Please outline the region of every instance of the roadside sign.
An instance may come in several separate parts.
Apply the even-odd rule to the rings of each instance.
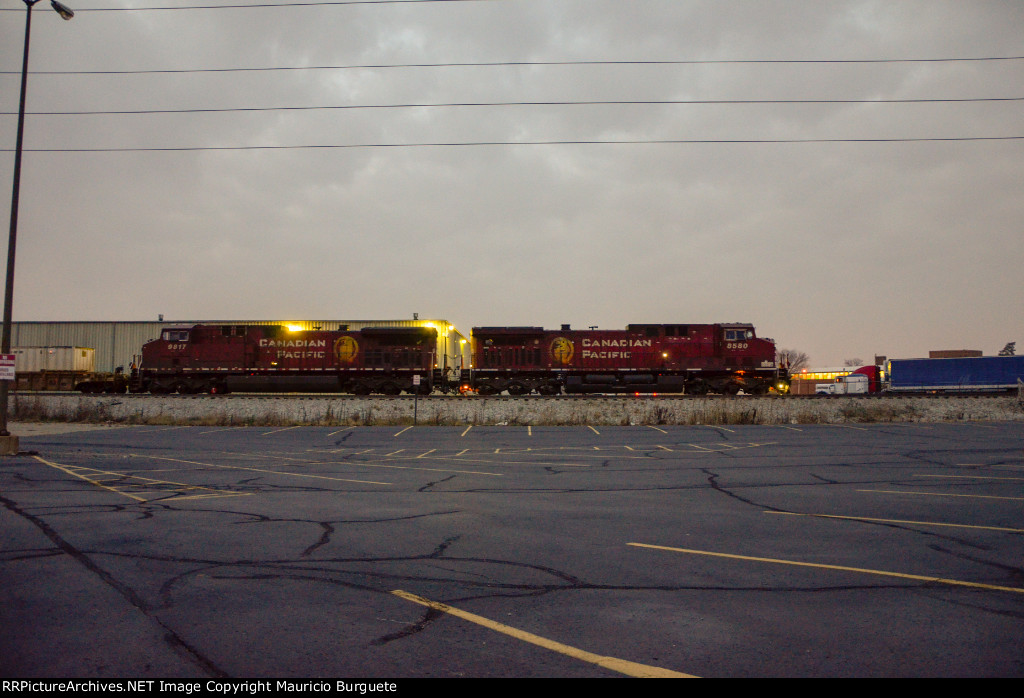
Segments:
[[[15,381],[15,362],[16,358],[14,354],[0,354],[0,380],[11,381]]]
[[[413,376],[413,385],[418,387],[421,383],[421,376],[417,374]]]

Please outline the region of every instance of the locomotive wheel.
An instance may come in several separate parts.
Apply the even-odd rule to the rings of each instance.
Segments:
[[[494,395],[498,392],[495,387],[489,384],[485,383],[478,386],[477,391],[479,395],[484,396],[489,396]]]
[[[512,383],[507,388],[509,395],[514,396],[521,396],[529,394],[532,391],[529,387],[519,383]]]
[[[400,395],[402,391],[400,386],[396,384],[392,383],[387,383],[380,387],[380,392],[388,396],[396,396]]]
[[[737,395],[740,390],[740,386],[735,383],[727,383],[722,389],[722,394],[733,396]]]
[[[358,396],[366,396],[370,394],[371,390],[369,386],[363,383],[356,383],[351,389],[352,394]]]
[[[543,384],[537,388],[538,394],[545,396],[550,396],[559,395],[561,392],[560,386],[553,384]]]

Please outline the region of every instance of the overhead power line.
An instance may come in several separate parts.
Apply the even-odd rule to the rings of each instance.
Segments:
[[[394,4],[480,2],[497,2],[501,0],[336,0],[334,1],[324,1],[273,3],[200,5],[184,6],[117,7],[111,8],[75,8],[74,12],[130,12],[153,11],[202,10],[235,9],[246,9],[292,7],[340,6],[351,5]],[[20,11],[13,8],[0,8],[0,11]]]
[[[1009,141],[1024,140],[1024,136],[981,136],[977,137],[891,138],[837,138],[779,139],[644,139],[638,140],[618,139],[520,141],[429,142],[413,143],[329,144],[246,146],[207,146],[96,148],[41,148],[25,149],[25,152],[48,153],[105,153],[160,152],[243,151],[338,149],[427,148],[483,147],[490,146],[548,146],[571,145],[663,145],[736,144],[812,144],[835,143],[899,143]],[[10,148],[0,152],[12,152]]]
[[[219,113],[286,111],[386,109],[541,106],[630,106],[715,105],[847,104],[902,104],[1002,102],[1024,101],[1024,97],[988,97],[984,98],[833,99],[718,100],[572,100],[464,102],[300,106],[209,108],[115,110],[45,111],[26,112],[34,116],[135,115]],[[12,115],[18,112],[0,112],[0,115]]]
[[[304,66],[237,67],[219,68],[114,70],[67,70],[29,71],[34,75],[127,75],[294,71],[335,70],[367,70],[434,68],[518,67],[599,66],[714,65],[789,64],[873,64],[1014,61],[1024,60],[1024,56],[990,56],[985,57],[907,58],[883,59],[784,59],[632,60],[588,60],[456,62],[374,64],[351,64]],[[19,75],[21,71],[0,71],[0,74]]]

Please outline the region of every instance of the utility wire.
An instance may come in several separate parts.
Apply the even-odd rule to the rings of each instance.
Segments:
[[[400,69],[432,68],[495,67],[611,66],[705,65],[798,64],[882,64],[1017,61],[1024,60],[1024,56],[990,56],[986,57],[873,59],[780,59],[662,60],[591,60],[535,61],[453,62],[389,64],[356,64],[301,66],[244,67],[222,68],[125,70],[77,70],[29,71],[34,75],[128,75],[293,71],[321,70]],[[20,75],[20,71],[0,71],[1,75]]]
[[[540,106],[599,106],[622,105],[662,106],[681,105],[764,105],[797,104],[903,104],[1005,102],[1024,101],[1024,97],[989,97],[985,98],[918,98],[896,99],[796,99],[774,100],[591,100],[563,101],[559,100],[429,103],[299,106],[214,108],[56,111],[37,111],[25,113],[36,116],[133,115],[218,113],[287,111],[386,109]],[[0,112],[0,115],[12,115],[18,112]]]
[[[613,145],[763,144],[875,143],[963,142],[1024,140],[1024,136],[995,136],[990,137],[902,138],[863,138],[841,139],[818,138],[800,139],[661,139],[639,140],[610,139],[584,140],[512,141],[393,143],[347,144],[240,146],[128,147],[124,148],[46,148],[24,149],[25,152],[48,153],[104,153],[159,152],[240,151],[279,150],[415,148],[441,148],[497,146]],[[0,152],[13,152],[11,148]]]
[[[154,11],[200,10],[296,7],[333,6],[387,4],[448,3],[469,2],[498,2],[502,0],[338,0],[330,1],[275,3],[235,4],[183,6],[118,7],[114,8],[74,8],[74,12],[131,12]],[[24,11],[12,8],[0,8],[0,11]]]

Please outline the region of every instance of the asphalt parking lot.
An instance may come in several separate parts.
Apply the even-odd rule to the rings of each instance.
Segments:
[[[1024,677],[1024,425],[1017,423],[693,427],[131,427],[57,434],[21,432],[22,456],[0,459],[0,515],[4,532],[0,557],[0,672],[6,677],[269,677],[958,676]]]

